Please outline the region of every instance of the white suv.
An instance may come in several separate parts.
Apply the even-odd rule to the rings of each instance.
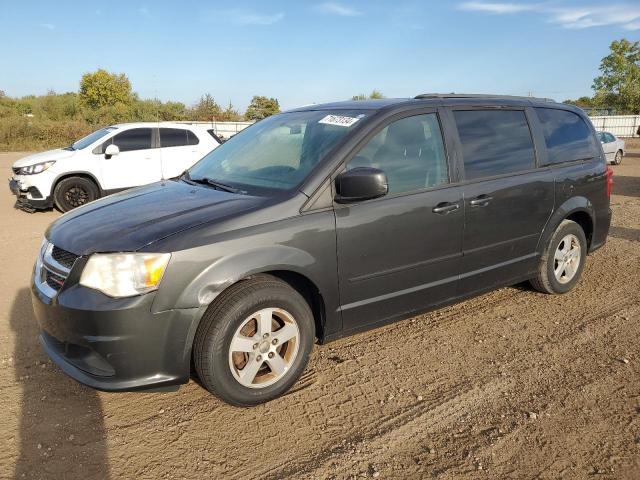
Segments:
[[[213,131],[200,125],[156,122],[152,123],[134,123],[113,125],[94,132],[66,148],[47,151],[25,157],[12,164],[13,176],[10,180],[10,189],[17,197],[18,206],[27,210],[55,207],[64,212],[111,193],[177,176],[219,145],[220,141]]]

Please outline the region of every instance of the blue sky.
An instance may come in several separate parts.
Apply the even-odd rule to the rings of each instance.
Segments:
[[[29,1],[5,3],[0,12],[0,89],[13,97],[34,93],[77,91],[81,74],[100,68],[127,74],[140,97],[178,100],[190,104],[209,91],[220,104],[230,102],[244,110],[252,95],[276,96],[284,109],[310,103],[345,99],[376,88],[391,97],[404,97],[426,92],[475,92],[546,96],[561,100],[591,94],[590,86],[611,41],[624,37],[634,41],[640,38],[640,2],[571,1],[491,2],[384,0],[323,2],[298,0],[202,2],[187,0],[178,1],[105,1]]]

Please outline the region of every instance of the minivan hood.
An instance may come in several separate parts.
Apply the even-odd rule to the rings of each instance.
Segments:
[[[22,158],[13,163],[13,167],[19,168],[28,166],[33,165],[39,163],[50,161],[55,161],[70,157],[74,155],[75,151],[60,149],[54,149],[30,155]]]
[[[206,223],[223,220],[241,213],[258,208],[268,200],[265,198],[229,193],[202,186],[194,186],[181,181],[165,181],[129,190],[95,201],[65,214],[49,226],[46,236],[54,245],[78,255],[83,255],[98,252],[113,252],[136,251],[149,244],[178,232]]]

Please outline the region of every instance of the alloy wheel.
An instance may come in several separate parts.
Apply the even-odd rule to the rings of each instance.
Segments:
[[[297,356],[300,342],[300,331],[297,323],[293,316],[284,310],[276,308],[265,308],[254,313],[245,319],[236,331],[231,341],[229,349],[229,367],[235,379],[242,385],[249,388],[264,388],[277,382],[288,372]]]
[[[87,202],[89,195],[85,189],[78,185],[72,185],[64,194],[64,198],[67,203],[71,206],[75,208],[84,204]]]
[[[566,284],[572,280],[576,274],[580,265],[581,259],[581,248],[579,240],[574,234],[568,234],[562,238],[558,246],[554,255],[554,274],[557,281],[562,284]]]

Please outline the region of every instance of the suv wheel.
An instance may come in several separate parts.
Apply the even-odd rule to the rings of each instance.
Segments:
[[[623,157],[623,154],[622,150],[618,150],[616,153],[614,160],[614,164],[616,165],[620,165],[622,161]]]
[[[559,294],[568,292],[575,286],[579,279],[583,270],[587,251],[587,241],[583,230],[576,222],[569,220],[564,220],[554,232],[540,260],[537,275],[530,282],[535,289],[544,293]]]
[[[307,363],[314,339],[314,322],[309,306],[303,297],[288,285],[273,277],[266,275],[261,275],[231,286],[208,308],[201,321],[195,336],[193,355],[196,372],[205,388],[226,402],[239,406],[251,406],[271,400],[286,392],[301,375]]]
[[[83,177],[70,177],[62,180],[56,186],[53,194],[55,206],[62,212],[66,212],[99,198],[99,189],[93,181]]]

